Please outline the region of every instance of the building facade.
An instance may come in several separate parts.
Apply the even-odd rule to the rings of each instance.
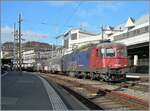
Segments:
[[[81,46],[88,44],[92,42],[92,43],[94,42],[98,42],[101,38],[101,36],[97,34],[89,32],[83,31],[79,29],[72,29],[70,30],[65,33],[63,39],[64,37],[64,47],[66,50],[65,49],[65,54],[72,52],[73,49],[78,48]]]
[[[2,54],[4,59],[8,59],[13,58],[13,50],[14,46],[13,42],[7,42],[3,44],[2,45],[2,53],[1,51]]]
[[[22,58],[23,60],[23,67],[27,68],[30,67],[34,67],[34,68],[47,66],[48,65],[48,61],[50,57],[51,59],[51,50],[27,50],[29,51],[24,51],[23,54]]]
[[[23,65],[22,63],[23,67],[27,68],[28,67],[33,67],[36,61],[35,60],[36,54],[34,50],[30,50],[28,51],[24,51],[22,55],[23,63]]]

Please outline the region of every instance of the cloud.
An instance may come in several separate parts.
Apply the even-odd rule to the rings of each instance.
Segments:
[[[119,6],[124,4],[126,2],[120,1],[100,1],[99,0],[98,5],[102,5],[104,7],[111,7],[109,8]]]
[[[80,24],[80,26],[84,28],[88,28],[89,27],[89,23],[85,21],[82,21]]]
[[[67,1],[43,1],[46,3],[51,6],[62,6],[67,5],[71,3],[73,3],[73,1],[67,0],[69,1],[65,0]]]
[[[119,1],[121,2],[113,1],[89,1],[87,2],[82,2],[82,6],[88,6],[88,8],[80,8],[78,11],[77,16],[81,18],[79,19],[84,19],[89,17],[96,16],[100,14],[105,13],[106,10],[114,11],[118,11],[119,10],[121,6],[122,6],[127,2]]]
[[[6,42],[7,41],[13,41],[13,28],[6,26],[4,27],[2,27],[1,30],[1,39],[2,43]]]
[[[88,23],[90,22],[85,21],[81,21],[79,25],[81,27],[79,28],[85,31],[89,31],[91,27],[92,26]]]
[[[124,5],[124,4],[128,2],[122,1],[88,1],[90,2],[85,2],[85,4],[92,4],[90,5],[95,4],[98,6],[103,7],[112,8]]]
[[[97,3],[97,9],[103,10],[106,9],[114,11],[118,11],[120,8],[121,7],[124,5],[125,5],[126,2],[122,1],[99,1],[101,2]]]
[[[22,37],[24,39],[26,40],[24,41],[42,41],[44,39],[48,39],[49,37],[49,35],[47,34],[43,34],[35,32],[30,31],[26,31],[21,33],[23,34]],[[4,26],[6,27],[2,27],[1,30],[1,39],[2,43],[6,42],[7,41],[13,41],[14,40],[13,33],[13,28],[8,26]]]
[[[23,38],[27,41],[41,41],[42,39],[49,38],[49,35],[47,34],[43,34],[30,31],[25,31],[27,32],[23,32],[23,34],[22,38]]]

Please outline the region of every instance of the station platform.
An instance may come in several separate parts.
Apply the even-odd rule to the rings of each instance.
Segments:
[[[52,87],[42,78],[34,75],[33,74],[29,74],[22,72],[23,73],[17,72],[9,72],[7,75],[3,76],[2,77],[1,86],[2,90],[1,97],[2,106],[2,110],[42,110],[63,110],[67,110],[67,108],[63,102]]]
[[[126,76],[128,79],[139,79],[143,81],[148,81],[149,79],[149,74],[135,73],[127,73]]]
[[[9,72],[8,74],[2,77],[1,82],[1,94],[2,110],[11,110],[9,109],[16,110],[27,110],[46,109],[44,110],[52,109],[52,105],[44,88],[41,81],[38,80],[40,79],[35,76],[27,74],[15,72]]]

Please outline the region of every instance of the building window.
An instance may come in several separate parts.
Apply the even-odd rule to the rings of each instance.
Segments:
[[[140,34],[140,29],[137,29],[137,34]]]
[[[76,40],[77,38],[77,33],[73,33],[75,34],[71,34],[71,40]]]
[[[120,48],[120,54],[123,56],[127,56],[126,48],[125,47],[121,47],[123,48]]]
[[[148,27],[149,26],[145,27],[145,32],[148,32]]]
[[[149,26],[145,26],[147,27],[143,27],[139,29],[134,30],[130,32],[125,33],[120,35],[114,36],[114,40],[119,40],[130,37],[136,36],[141,34],[146,33],[149,31]]]
[[[123,38],[126,38],[126,33],[124,33],[123,36]]]
[[[64,47],[67,48],[68,48],[69,40],[67,39],[65,40],[64,41]]]
[[[132,32],[129,32],[129,37],[135,36],[134,35],[134,31],[130,31]]]
[[[132,35],[136,35],[137,31],[138,30],[134,30],[134,34]]]
[[[127,39],[129,36],[129,32],[127,32],[126,35]]]

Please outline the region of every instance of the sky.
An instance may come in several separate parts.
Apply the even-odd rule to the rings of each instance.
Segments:
[[[62,34],[67,31],[71,28],[80,28],[81,26],[86,30],[90,32],[92,32],[99,33],[101,25],[105,27],[110,26],[116,26],[127,21],[128,17],[133,17],[131,18],[137,19],[142,16],[148,13],[149,13],[149,4],[148,0],[136,0],[128,1],[130,0],[124,1],[123,0],[117,1],[28,1],[10,0],[12,1],[7,0],[3,0],[3,2],[1,2],[1,39],[2,43],[6,42],[7,41],[13,41],[13,26],[15,22],[16,24],[16,28],[18,28],[18,16],[20,12],[23,20],[22,23],[22,32],[23,36],[21,37],[25,39],[25,41],[23,42],[30,41],[36,41],[43,42],[51,44],[61,44],[62,42],[62,38],[61,38],[57,40],[54,38]]]

